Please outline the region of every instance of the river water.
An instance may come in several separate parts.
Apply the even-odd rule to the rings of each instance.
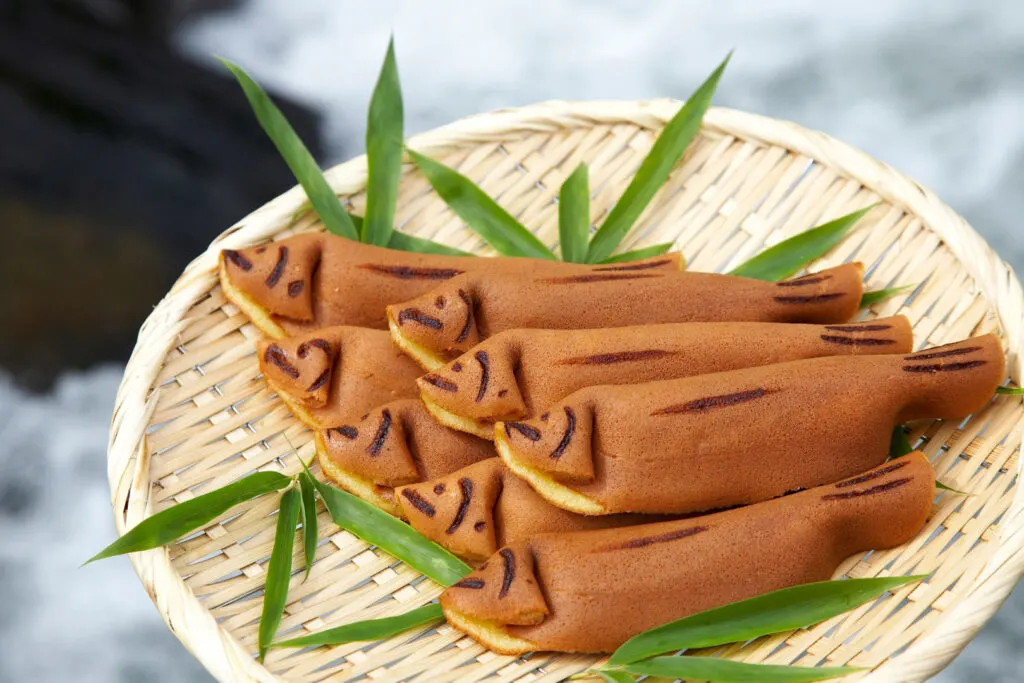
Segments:
[[[690,2],[543,2],[491,3],[306,0],[255,0],[240,9],[206,18],[182,31],[181,47],[200,61],[219,53],[245,65],[258,79],[319,109],[324,114],[332,163],[361,152],[366,104],[389,33],[394,29],[405,97],[407,132],[414,133],[475,112],[555,98],[572,99],[685,97],[731,48],[737,51],[720,87],[717,103],[799,122],[852,143],[927,184],[965,216],[1016,267],[1024,266],[1024,242],[1017,237],[1024,201],[1024,5],[1014,0],[967,3],[954,0],[830,2],[805,0]],[[28,395],[0,376],[0,556],[0,680],[85,683],[205,681],[209,677],[167,630],[123,557],[80,569],[77,565],[113,538],[105,471],[107,425],[122,367],[110,366],[64,376],[50,395]],[[944,682],[1016,683],[1024,679],[1024,598],[1015,595],[954,664],[936,679]]]

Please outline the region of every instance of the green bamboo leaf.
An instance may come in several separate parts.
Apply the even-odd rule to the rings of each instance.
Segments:
[[[441,244],[428,239],[406,234],[396,230],[391,232],[387,248],[410,252],[460,256],[475,256],[474,254]],[[362,233],[363,218],[355,215],[350,215],[358,232]]]
[[[305,581],[309,575],[314,560],[319,539],[318,522],[316,503],[316,489],[312,477],[306,470],[298,475],[302,500],[301,513],[305,567]]]
[[[283,494],[280,505],[273,547],[267,566],[263,607],[258,632],[258,646],[259,660],[263,660],[280,624],[286,604],[292,566],[293,549],[301,502],[299,489],[293,486]]]
[[[858,221],[878,204],[876,203],[864,208],[798,234],[775,245],[758,254],[731,271],[730,275],[739,276],[768,281],[779,281],[794,275],[809,263],[823,256],[839,243]]]
[[[393,36],[389,42],[385,59],[369,105],[367,122],[366,145],[368,172],[366,195],[366,213],[361,235],[362,241],[380,246],[387,246],[392,233],[401,171],[403,147],[403,105],[401,88],[394,51]]]
[[[270,471],[251,474],[233,483],[206,493],[162,511],[144,520],[90,559],[85,564],[108,557],[160,547],[202,527],[236,505],[270,492],[282,489],[291,482],[291,478],[279,473]]]
[[[1020,387],[998,386],[995,393],[1003,395],[1024,395],[1024,387]]]
[[[217,57],[219,61],[234,75],[244,92],[260,124],[279,152],[306,193],[312,206],[329,232],[357,241],[358,235],[350,217],[324,177],[319,166],[284,116],[259,85],[239,66],[225,59]]]
[[[861,308],[869,307],[875,304],[886,300],[903,293],[912,290],[918,286],[917,284],[909,284],[892,288],[865,292],[862,296],[860,304]]]
[[[343,644],[353,642],[368,642],[387,638],[418,626],[440,620],[444,618],[440,604],[432,603],[396,616],[355,622],[309,635],[272,644],[271,648],[288,647],[300,648]]]
[[[897,458],[911,453],[914,449],[908,437],[903,425],[899,424],[894,427],[891,437],[889,454],[891,458]]]
[[[956,489],[948,486],[938,480],[935,480],[935,487],[939,489],[947,491],[958,495],[969,496],[973,496],[973,494]]]
[[[471,257],[473,254],[423,238],[403,233],[395,230],[391,234],[388,247],[404,251],[434,254]]]
[[[628,186],[599,228],[589,246],[587,262],[598,263],[609,257],[632,227],[656,193],[664,183],[698,131],[703,117],[710,104],[721,76],[731,57],[731,52],[709,77],[686,101],[663,129]]]
[[[813,667],[758,664],[707,657],[681,656],[677,657],[659,657],[627,665],[624,670],[632,674],[658,677],[700,680],[721,683],[802,683],[832,679],[852,674],[864,669],[848,667]]]
[[[671,250],[675,243],[662,243],[615,255],[600,262],[603,264],[625,262],[644,259],[663,254]]]
[[[623,671],[603,670],[599,670],[595,672],[607,683],[632,683],[635,679],[629,674]]]
[[[904,584],[921,580],[925,576],[905,576],[841,580],[812,583],[779,590],[695,614],[647,631],[632,638],[615,651],[609,661],[609,665],[619,665],[686,648],[698,648],[745,641],[761,636],[810,626],[842,613]]]
[[[585,163],[581,163],[562,184],[559,194],[559,233],[561,256],[563,261],[577,263],[586,263],[590,220],[589,172]]]
[[[508,256],[519,256],[546,259],[555,259],[554,254],[533,234],[470,180],[456,171],[407,147],[407,152],[435,190],[452,210],[476,233],[501,254]]]
[[[471,571],[467,565],[446,550],[431,541],[400,520],[349,493],[314,479],[318,491],[335,523],[355,534],[365,541],[384,550],[440,584],[448,586],[462,578]]]

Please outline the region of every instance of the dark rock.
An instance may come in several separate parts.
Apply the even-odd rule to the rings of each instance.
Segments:
[[[27,386],[44,389],[61,370],[127,358],[140,323],[186,265],[223,229],[294,184],[291,174],[257,124],[240,90],[227,73],[213,73],[177,54],[164,38],[167,26],[196,3],[169,3],[173,10],[156,9],[158,2],[85,0],[0,2],[0,221],[6,241],[0,259],[0,364]],[[320,147],[317,120],[308,110],[274,98],[315,155]],[[105,16],[96,7],[117,4],[123,13]]]

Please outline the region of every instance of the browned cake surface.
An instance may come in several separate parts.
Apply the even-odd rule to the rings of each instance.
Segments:
[[[670,322],[731,321],[828,323],[847,322],[858,309],[862,291],[863,266],[858,263],[847,264],[792,280],[776,283],[732,276],[651,268],[649,262],[595,266],[591,274],[554,277],[550,274],[490,271],[465,274],[445,282],[418,298],[387,307],[391,327],[406,341],[446,359],[462,353],[481,340],[504,330],[519,328],[584,329]],[[429,321],[419,315],[429,311]]]
[[[386,305],[418,297],[442,282],[470,272],[547,273],[551,276],[571,276],[589,273],[594,267],[559,262],[507,257],[485,258],[436,255],[399,251],[356,242],[323,232],[302,234],[269,244],[242,250],[226,250],[221,253],[221,280],[228,298],[241,307],[266,334],[278,337],[335,325],[346,325],[385,329],[388,323],[383,312]],[[652,270],[677,270],[682,266],[679,254],[667,254],[657,258]],[[268,316],[264,321],[257,311]]]
[[[912,354],[818,358],[702,376],[636,385],[592,387],[578,391],[532,421],[496,423],[496,448],[512,471],[527,478],[542,495],[561,507],[596,514],[623,512],[683,513],[750,503],[835,480],[873,466],[886,459],[892,427],[898,422],[924,418],[962,418],[984,406],[1004,377],[1004,356],[997,337],[988,335]],[[595,506],[590,511],[574,506],[581,497]]]
[[[393,487],[443,476],[486,458],[493,458],[495,453],[491,442],[438,425],[417,400],[407,399],[389,403],[370,410],[363,415],[317,433],[318,458],[325,473],[344,487],[392,512],[399,512],[394,500]],[[375,498],[364,494],[359,484],[371,490]]]
[[[382,330],[344,326],[335,326],[280,340],[263,340],[258,345],[258,359],[260,370],[270,385],[285,401],[299,419],[312,428],[334,426],[371,408],[393,400],[416,396],[414,380],[422,373],[419,367],[392,344],[388,333]]]
[[[516,653],[532,649],[577,652],[610,652],[635,634],[687,615],[790,586],[829,579],[843,559],[859,551],[892,547],[910,540],[922,527],[932,506],[934,472],[924,455],[916,452],[849,479],[755,505],[690,519],[613,529],[542,535],[502,548],[480,568],[442,593],[440,601],[450,621],[488,646]]]
[[[912,348],[912,329],[904,315],[864,322],[823,325],[737,322],[721,323],[672,323],[600,329],[569,330],[515,329],[496,334],[434,372],[418,380],[420,392],[439,420],[457,429],[461,420],[445,419],[444,412],[472,421],[481,432],[488,422],[519,419],[535,415],[575,391],[588,386],[630,384],[685,377],[821,356],[909,353]]]
[[[659,517],[650,515],[619,515],[585,516],[563,510],[549,503],[535,492],[527,483],[510,473],[498,458],[490,458],[461,469],[446,476],[399,488],[395,493],[404,516],[417,531],[459,556],[471,561],[482,561],[494,553],[501,546],[542,533],[605,528],[656,521]]]

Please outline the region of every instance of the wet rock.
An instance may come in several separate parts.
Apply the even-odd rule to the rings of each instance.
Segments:
[[[24,385],[45,389],[60,370],[127,358],[141,322],[185,266],[223,229],[294,184],[290,173],[260,129],[238,87],[227,74],[211,72],[176,53],[164,38],[183,14],[212,3],[180,2],[166,4],[136,0],[18,0],[0,3],[0,215],[5,244],[0,259],[0,363]],[[315,155],[320,148],[318,122],[310,111],[275,98]]]

